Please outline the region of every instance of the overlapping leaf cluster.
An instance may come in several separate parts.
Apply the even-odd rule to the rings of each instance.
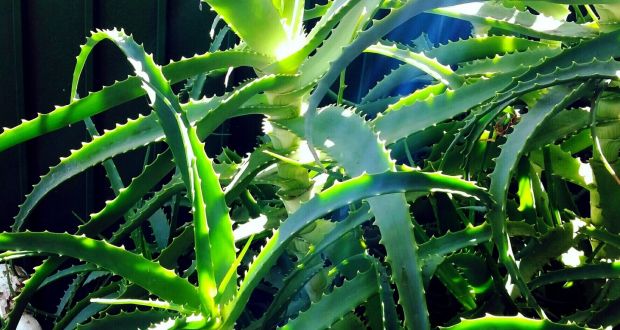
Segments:
[[[506,328],[543,329],[613,326],[620,324],[620,227],[616,219],[620,218],[620,84],[620,6],[611,0],[486,1],[456,0],[423,1],[335,0],[308,9],[304,1],[246,1],[204,0],[227,24],[214,38],[211,52],[159,66],[132,37],[122,30],[94,31],[80,51],[74,73],[69,104],[0,132],[0,151],[83,120],[92,138],[45,173],[21,206],[10,233],[0,233],[1,258],[41,257],[42,261],[20,291],[3,326],[12,330],[38,290],[67,277],[73,278],[54,314],[55,328],[258,329],[388,328],[428,329],[437,326],[458,329]],[[29,232],[27,219],[37,204],[65,180],[103,163],[116,197],[72,233]],[[425,12],[472,22],[472,37],[438,46],[412,39],[410,44],[397,44],[383,37],[411,18]],[[93,48],[101,41],[111,42],[126,56],[134,75],[80,99],[76,98],[81,72]],[[228,119],[251,114],[264,114],[264,133],[259,146],[245,157],[225,147],[216,158],[209,158],[202,142]],[[393,58],[403,64],[383,78],[358,102],[344,99],[347,68],[362,52]],[[153,111],[99,134],[90,117],[139,97],[146,97]],[[118,175],[113,157],[128,152],[138,152],[162,140],[168,145],[127,186]],[[255,77],[218,96],[204,89],[205,81],[240,66],[252,67]],[[427,85],[407,95],[395,95],[397,85],[413,77],[427,81]],[[236,33],[240,42],[232,49],[218,50],[226,33]],[[562,302],[562,297],[579,294],[579,298]]]

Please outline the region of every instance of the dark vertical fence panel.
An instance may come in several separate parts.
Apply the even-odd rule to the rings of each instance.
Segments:
[[[1,0],[0,5],[0,94],[1,98],[0,119],[0,127],[10,127],[19,123],[20,115],[23,111],[23,98],[18,90],[23,88],[23,82],[21,78],[16,77],[17,71],[21,72],[21,56],[16,56],[16,43],[21,44],[21,27],[16,30],[15,25],[21,26],[21,4],[19,0]],[[19,149],[15,148],[0,154],[0,172],[4,174],[0,176],[0,228],[6,228],[5,224],[10,221],[10,216],[17,210],[17,206],[25,189],[26,184],[21,182],[20,178],[25,176],[25,164],[22,157],[24,146]],[[19,7],[14,10],[15,5]],[[16,39],[14,34],[18,34]],[[9,173],[12,175],[4,175]]]

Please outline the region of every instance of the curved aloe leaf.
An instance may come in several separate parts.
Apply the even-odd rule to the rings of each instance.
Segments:
[[[620,278],[620,261],[609,263],[605,263],[590,265],[585,265],[574,268],[569,268],[545,273],[537,277],[528,284],[532,290],[542,286],[560,282],[566,282],[579,280],[598,279],[605,279]]]
[[[528,66],[532,66],[538,63],[541,58],[549,58],[557,55],[561,52],[561,48],[543,47],[539,47],[532,49],[511,53],[501,56],[498,55],[494,57],[478,60],[471,62],[463,63],[460,68],[456,71],[459,75],[487,75],[507,72],[515,70],[513,68],[523,65]]]
[[[297,329],[306,325],[311,324],[318,329],[328,328],[343,315],[352,310],[357,306],[368,299],[372,294],[377,292],[379,288],[377,281],[378,274],[374,266],[368,270],[359,274],[352,279],[344,282],[340,287],[336,287],[332,292],[322,297],[318,302],[313,304],[306,310],[301,313],[294,319],[285,324],[281,329]]]
[[[557,87],[544,97],[526,114],[508,137],[506,142],[502,147],[502,151],[496,161],[495,169],[490,176],[491,180],[489,191],[498,203],[491,210],[488,217],[492,227],[494,243],[498,249],[500,260],[507,268],[511,278],[525,297],[529,305],[537,310],[539,314],[544,315],[525,283],[516,264],[506,229],[506,200],[511,176],[523,151],[526,144],[541,123],[555,112],[571,104],[587,90],[587,85],[582,84],[573,91],[564,87]]]
[[[343,46],[349,43],[356,37],[371,18],[377,7],[378,0],[368,0],[358,1],[338,0],[339,5],[354,5],[354,7],[349,9],[345,7],[348,11],[335,28],[331,32],[330,36],[326,40],[322,42],[321,47],[316,49],[316,53],[302,63],[299,70],[302,74],[302,83],[305,84],[311,83],[315,84],[317,79],[319,79],[330,67],[331,62],[335,61],[343,52]],[[336,10],[333,14],[337,15],[343,10]],[[319,37],[309,43],[320,41]],[[332,22],[328,20],[324,24],[331,24]]]
[[[76,329],[81,330],[103,330],[115,328],[122,329],[145,329],[153,324],[172,317],[174,314],[168,311],[154,310],[143,311],[137,310],[132,312],[124,312],[114,315],[105,315],[99,318],[90,321],[84,324],[78,325]]]
[[[599,228],[589,225],[583,227],[579,229],[579,232],[587,236],[611,245],[620,250],[620,237],[616,234],[611,233],[605,229]]]
[[[106,285],[97,290],[90,293],[83,299],[79,301],[62,316],[54,325],[53,330],[67,329],[67,328],[71,329],[71,325],[76,325],[87,320],[104,309],[104,306],[96,304],[90,302],[90,299],[95,298],[115,298],[119,296],[119,290],[121,290],[120,280],[107,285]]]
[[[125,237],[139,226],[164,205],[173,195],[177,194],[183,190],[184,185],[179,176],[175,176],[158,191],[154,195],[154,196],[145,202],[143,206],[127,219],[112,236],[110,240],[113,244],[118,242]]]
[[[500,316],[486,315],[485,317],[471,320],[464,319],[456,325],[441,329],[456,330],[465,330],[500,329],[523,330],[536,329],[543,330],[584,329],[584,328],[575,324],[560,324],[545,320],[538,320],[526,318],[522,316]]]
[[[287,41],[290,41],[294,36],[289,34],[299,29],[295,28],[288,31],[282,23],[280,13],[271,0],[250,0],[242,2],[222,0],[200,0],[207,3],[222,17],[235,33],[253,49],[261,53],[271,56],[276,56],[276,50],[285,47]]]
[[[570,153],[563,151],[558,145],[548,145],[548,149],[550,156],[551,166],[545,169],[551,171],[554,175],[587,189],[593,189],[593,173],[590,164],[584,163],[577,158],[573,157]],[[542,168],[545,168],[545,164],[542,150],[537,150],[530,153],[530,160],[534,163]]]
[[[614,233],[620,232],[620,226],[614,221],[620,214],[620,208],[614,198],[620,191],[620,179],[618,175],[620,171],[620,112],[618,108],[620,100],[616,92],[605,91],[597,99],[592,110],[591,123],[591,135],[593,143],[593,153],[590,162],[593,171],[596,190],[592,191],[591,200],[591,214],[592,222]]]
[[[100,241],[84,237],[79,237],[67,234],[49,233],[0,233],[0,250],[35,250],[73,257],[99,266],[123,277],[141,286],[161,298],[196,309],[200,306],[197,295],[196,288],[184,279],[159,264],[127,251],[122,248]]]
[[[88,95],[65,106],[59,107],[47,114],[41,114],[34,119],[25,122],[15,127],[5,129],[0,135],[0,152],[21,143],[78,122],[119,105],[145,95],[145,91],[140,86],[140,79],[136,77],[130,77],[125,80]],[[173,62],[162,68],[166,77],[172,84],[200,73],[229,67],[248,66],[259,68],[263,67],[270,63],[271,59],[263,55],[245,51],[232,50],[205,54],[177,62]]]
[[[490,2],[474,2],[472,3],[459,5],[450,7],[440,8],[432,10],[433,13],[456,18],[464,19],[475,23],[482,24],[522,34],[529,36],[553,40],[559,40],[568,41],[583,38],[590,38],[597,35],[597,29],[587,26],[555,19],[542,14],[536,15],[532,14],[527,11],[521,11]]]
[[[417,53],[407,49],[402,49],[396,44],[389,45],[384,42],[380,42],[369,47],[364,52],[374,53],[390,57],[406,63],[418,68],[445,85],[453,89],[460,87],[464,82],[463,78],[453,72],[450,67],[442,64],[436,59],[430,58],[423,53]]]
[[[336,0],[332,4],[327,11],[316,24],[303,41],[303,45],[299,49],[295,49],[293,44],[289,45],[292,49],[287,52],[294,51],[283,58],[275,64],[280,72],[286,72],[294,70],[318,47],[333,30],[334,26],[343,22],[343,18],[356,6],[360,8],[368,1]]]
[[[515,73],[525,72],[525,68],[521,67],[512,72],[497,75],[491,78],[465,85],[455,91],[449,90],[438,95],[431,94],[419,102],[412,102],[406,99],[391,107],[383,114],[378,116],[373,122],[374,130],[380,132],[380,136],[389,144],[393,143],[400,139],[438,123],[451,118],[491,99],[500,91],[511,84]],[[410,122],[412,125],[399,125],[403,122]]]
[[[51,276],[47,277],[40,286],[41,287],[48,285],[62,278],[73,275],[78,273],[91,271],[99,269],[96,265],[88,264],[83,264],[81,265],[72,266],[66,269],[59,271]]]

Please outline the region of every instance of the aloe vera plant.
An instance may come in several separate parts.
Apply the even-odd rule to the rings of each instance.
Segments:
[[[16,297],[3,326],[12,330],[41,288],[72,278],[52,318],[55,329],[141,328],[176,329],[286,328],[291,329],[356,328],[559,329],[620,325],[619,267],[620,241],[618,219],[620,127],[620,15],[620,6],[613,0],[482,1],[460,0],[335,0],[314,6],[304,1],[243,1],[203,0],[226,24],[213,39],[212,52],[164,64],[156,62],[133,37],[122,29],[93,31],[78,53],[68,104],[0,132],[0,152],[75,123],[83,122],[92,138],[63,158],[33,187],[15,217],[11,232],[0,233],[2,260],[38,257],[41,261]],[[29,232],[28,219],[37,204],[64,181],[100,164],[104,166],[115,196],[72,233]],[[387,39],[389,33],[423,12],[472,22],[473,32],[469,38],[436,45],[413,40],[403,44]],[[77,94],[81,73],[93,49],[101,42],[111,43],[125,56],[133,71],[129,78],[80,98]],[[225,147],[217,157],[208,157],[203,141],[228,119],[252,114],[263,114],[263,135],[253,152],[243,156]],[[358,100],[345,100],[346,71],[355,69],[354,59],[362,54],[387,57],[401,63]],[[136,98],[146,98],[152,111],[99,134],[90,118]],[[118,175],[114,156],[141,150],[163,140],[167,146],[127,186]],[[254,76],[219,96],[204,88],[207,79],[226,74],[235,67],[251,67]],[[429,83],[403,96],[393,90],[398,84],[415,76]],[[583,301],[557,303],[558,295],[578,287]],[[218,50],[224,35],[234,33],[240,42],[230,49]],[[436,304],[436,300],[447,301],[448,313]]]

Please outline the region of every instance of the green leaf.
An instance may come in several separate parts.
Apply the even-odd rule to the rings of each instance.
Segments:
[[[400,48],[397,44],[388,45],[386,42],[380,42],[366,49],[365,52],[374,53],[390,57],[411,65],[423,71],[443,84],[453,89],[460,87],[464,82],[463,78],[453,72],[449,66],[442,65],[438,60],[427,57],[425,54],[413,52],[412,50]]]
[[[558,270],[545,273],[537,277],[528,284],[532,290],[533,290],[539,287],[555,283],[580,280],[599,279],[604,279],[608,280],[614,278],[620,278],[620,261],[617,261],[610,263],[590,264],[577,267]]]
[[[536,329],[543,330],[584,329],[584,328],[575,324],[560,324],[545,320],[538,320],[526,318],[522,316],[495,316],[487,314],[485,317],[471,320],[464,319],[456,325],[441,329],[456,330],[477,330],[488,329],[525,330]]]
[[[294,72],[302,62],[306,60],[311,53],[327,38],[337,24],[347,24],[343,18],[356,6],[360,9],[368,0],[361,1],[343,0],[336,0],[331,5],[326,12],[316,24],[310,32],[304,39],[302,45],[291,44],[282,54],[277,55],[279,60],[276,64],[276,72]],[[334,31],[337,37],[339,32]]]
[[[92,320],[87,323],[76,326],[78,330],[105,330],[114,328],[121,329],[145,329],[154,323],[156,323],[175,315],[168,311],[154,310],[141,311],[137,310],[132,312],[121,312],[115,315],[108,315]]]
[[[374,293],[378,292],[377,273],[375,267],[371,266],[367,271],[360,273],[351,280],[347,280],[339,287],[334,288],[332,292],[322,297],[317,303],[313,303],[309,308],[301,313],[294,319],[285,324],[281,329],[297,329],[312,324],[312,327],[319,329],[329,328],[333,323],[343,317],[347,312],[351,311],[357,306],[368,299]]]
[[[509,134],[500,154],[496,161],[495,168],[490,177],[491,181],[489,191],[498,203],[493,207],[488,215],[488,220],[491,224],[493,233],[493,240],[498,249],[500,260],[507,268],[512,280],[516,285],[531,307],[537,308],[538,313],[543,314],[524,281],[516,265],[506,229],[506,202],[510,180],[513,172],[528,140],[532,137],[538,126],[553,114],[569,105],[581,96],[587,90],[588,86],[583,84],[572,90],[566,87],[555,87],[550,93],[539,100],[535,107],[530,109],[528,113],[523,116],[520,123],[516,125],[513,132]]]
[[[26,141],[54,131],[85,119],[124,103],[145,95],[145,91],[140,87],[140,79],[136,77],[130,77],[125,80],[103,88],[65,106],[58,107],[50,113],[38,115],[35,119],[24,122],[13,128],[5,128],[0,135],[0,152]],[[259,68],[263,67],[272,61],[266,56],[250,52],[231,50],[204,54],[177,62],[173,62],[162,68],[165,75],[172,84],[200,73],[229,67],[248,66]]]
[[[283,286],[278,292],[269,308],[265,314],[264,319],[263,327],[267,328],[271,328],[277,323],[277,318],[285,307],[289,300],[308,280],[313,275],[323,267],[323,261],[321,257],[323,251],[335,243],[348,232],[357,227],[371,218],[368,207],[366,206],[352,213],[345,219],[337,223],[334,227],[319,244],[311,247],[310,252],[299,261],[293,270],[287,277]]]
[[[620,215],[620,208],[614,197],[620,193],[620,179],[618,175],[620,171],[620,112],[618,108],[620,97],[614,89],[602,93],[596,101],[592,110],[591,125],[591,136],[593,143],[593,150],[590,162],[593,172],[596,189],[591,194],[591,214],[592,222],[614,233],[620,233],[620,225],[615,221]]]
[[[292,24],[291,29],[287,30],[283,24],[282,19],[286,22],[286,16],[283,18],[272,0],[247,0],[242,2],[238,1],[218,0],[200,0],[207,3],[219,15],[220,15],[237,35],[254,50],[269,56],[275,57],[278,51],[284,49],[290,41],[298,36],[291,33],[297,31],[296,20],[287,21]],[[291,13],[295,12],[299,15],[298,11],[288,11]]]
[[[0,233],[0,250],[33,250],[73,257],[91,263],[108,270],[137,284],[163,299],[195,309],[200,305],[195,287],[172,271],[164,268],[159,264],[127,251],[122,248],[100,241],[84,237],[80,237],[67,234],[49,233]]]
[[[47,277],[39,287],[43,287],[52,283],[64,277],[73,275],[79,273],[97,270],[98,268],[97,266],[90,264],[83,264],[81,265],[72,266],[56,273],[51,276]]]
[[[528,12],[505,7],[491,2],[473,2],[466,4],[441,8],[432,10],[433,13],[446,16],[467,20],[474,23],[486,25],[517,33],[523,34],[528,36],[553,40],[571,41],[581,38],[591,38],[597,35],[597,29],[587,26],[561,20],[557,20],[551,17],[544,16],[543,14],[535,15]]]
[[[544,159],[542,150],[538,150],[530,152],[530,160],[541,168],[551,171],[552,174],[587,189],[593,189],[593,174],[592,169],[589,164],[581,162],[578,158],[573,157],[570,153],[563,151],[558,145],[549,145],[548,148],[550,155],[551,165],[549,169],[545,167]]]
[[[546,233],[538,240],[531,241],[519,254],[521,260],[519,264],[519,270],[526,282],[529,282],[537,272],[553,258],[556,258],[569,249],[574,244],[573,239],[573,226],[571,222],[567,222],[561,226],[553,228]]]
[[[309,84],[316,84],[316,80],[320,78],[331,67],[330,63],[334,61],[343,53],[343,45],[347,45],[359,35],[366,24],[372,17],[377,8],[378,0],[364,0],[360,1],[338,0],[337,7],[332,8],[335,4],[330,7],[329,12],[330,14],[323,17],[320,24],[317,29],[313,29],[312,35],[315,37],[307,40],[307,49],[316,49],[316,53],[304,61],[298,70],[302,73],[302,85]],[[327,29],[335,23],[339,24],[334,29]],[[329,38],[325,39],[325,33],[330,33]],[[340,21],[335,19],[340,17]],[[346,14],[342,18],[342,14]],[[315,48],[320,44],[319,48]]]

